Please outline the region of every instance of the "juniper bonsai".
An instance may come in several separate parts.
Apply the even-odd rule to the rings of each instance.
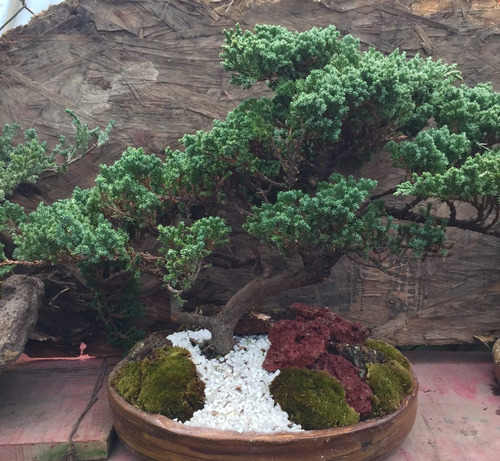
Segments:
[[[2,210],[4,227],[10,229],[16,248],[9,264],[28,262],[78,264],[82,271],[110,279],[126,273],[134,281],[144,272],[160,277],[171,299],[171,316],[178,322],[211,329],[213,346],[221,354],[232,348],[234,327],[243,314],[265,298],[293,288],[315,284],[328,277],[332,268],[344,254],[358,254],[379,265],[388,254],[412,253],[416,258],[429,253],[445,255],[445,225],[498,235],[500,183],[500,96],[488,83],[470,87],[461,83],[461,73],[453,66],[396,51],[387,56],[373,49],[362,51],[358,40],[349,35],[342,38],[333,26],[296,33],[279,26],[256,26],[254,33],[237,27],[226,31],[221,64],[231,75],[232,83],[243,88],[266,84],[271,95],[245,100],[222,120],[214,121],[212,129],[184,135],[181,150],[166,149],[164,157],[152,155],[139,148],[128,148],[113,166],[103,165],[92,189],[76,189],[72,196],[26,214],[17,205],[6,202]],[[183,300],[196,283],[202,270],[213,260],[214,250],[222,253],[235,232],[244,231],[254,238],[255,277],[242,287],[214,316],[183,309]],[[376,180],[360,177],[357,168],[372,155],[386,148],[395,166],[404,170],[405,179],[395,188],[374,192]],[[281,268],[269,267],[262,256],[263,246],[278,252],[283,258]],[[462,220],[457,212],[458,203],[469,203],[477,215]],[[383,199],[392,194],[409,196],[397,206],[385,204]],[[146,251],[138,244],[147,236],[155,238],[157,250]],[[243,225],[224,219],[229,209],[245,218]],[[433,216],[436,201],[447,205],[447,215]]]
[[[97,127],[91,129],[79,119],[73,110],[67,109],[66,112],[72,117],[75,130],[75,136],[74,143],[69,143],[64,136],[60,136],[58,144],[49,153],[47,143],[39,141],[36,131],[32,128],[25,131],[24,136],[26,142],[14,145],[13,141],[21,125],[17,124],[5,125],[0,136],[0,202],[4,201],[7,196],[11,195],[18,186],[23,183],[35,183],[43,172],[50,170],[62,173],[67,171],[68,165],[81,158],[96,147],[102,146],[109,138],[109,132],[115,124],[114,120],[110,121],[104,131]],[[90,144],[94,137],[95,142]]]

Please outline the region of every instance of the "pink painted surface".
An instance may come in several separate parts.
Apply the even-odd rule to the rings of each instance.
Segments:
[[[407,354],[412,363],[420,384],[419,395],[419,407],[414,428],[402,445],[386,461],[500,461],[500,403],[499,388],[494,376],[494,369],[490,352],[453,352],[415,351]]]

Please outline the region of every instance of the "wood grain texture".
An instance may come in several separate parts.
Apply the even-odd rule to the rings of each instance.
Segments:
[[[107,375],[116,361],[104,361],[100,359],[42,360],[28,360],[24,358],[12,365],[1,374],[0,385],[1,404],[0,409],[0,461],[40,461],[61,460],[69,447],[69,438],[76,427],[76,431],[72,436],[74,451],[74,460],[84,461],[108,459],[114,439],[112,416],[107,402],[106,387],[101,379]]]
[[[113,414],[113,421],[116,432],[124,444],[142,459],[164,461],[205,461],[209,460],[226,461],[313,461],[364,461],[381,459],[400,445],[409,433],[416,419],[417,407],[418,382],[414,376],[416,384],[413,393],[404,400],[400,408],[391,415],[340,428],[299,432],[283,432],[271,434],[253,432],[243,433],[185,426],[161,415],[156,415],[145,412],[129,404],[117,394],[111,384],[114,378],[115,368],[108,377],[108,398]]]

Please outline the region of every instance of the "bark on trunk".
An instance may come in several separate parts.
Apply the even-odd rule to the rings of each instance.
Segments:
[[[242,288],[228,301],[219,314],[211,318],[211,322],[210,330],[212,334],[211,343],[217,353],[224,355],[230,352],[234,344],[234,330],[238,322],[243,315],[253,307],[257,306],[265,299],[279,294],[288,290],[313,284],[319,282],[318,277],[305,270],[301,270],[278,275],[267,278],[260,277],[254,279]]]

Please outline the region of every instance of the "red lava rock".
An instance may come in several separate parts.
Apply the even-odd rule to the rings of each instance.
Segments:
[[[263,366],[266,371],[273,372],[279,369],[293,367],[317,369],[325,371],[340,381],[346,393],[346,402],[359,413],[361,418],[368,417],[372,409],[371,397],[372,391],[368,384],[360,377],[360,369],[338,353],[334,353],[335,349],[334,344],[355,345],[364,343],[370,332],[358,322],[350,322],[328,310],[299,303],[295,303],[290,306],[290,310],[295,314],[296,320],[281,320],[271,326],[268,336],[271,346],[267,353]]]
[[[311,306],[301,303],[294,303],[288,307],[295,315],[297,320],[301,320],[307,322],[312,320],[321,322],[329,328],[330,332],[330,339],[335,342],[341,342],[354,345],[363,343],[368,337],[370,332],[358,322],[350,322],[327,309]]]
[[[312,320],[307,322],[294,320],[280,320],[271,326],[268,337],[271,342],[271,346],[267,353],[262,367],[269,372],[273,372],[279,369],[294,367],[306,368],[313,367],[320,356],[325,352],[329,342],[330,332],[328,327],[321,322],[316,320]]]
[[[373,393],[369,385],[359,376],[360,369],[343,357],[339,355],[325,353],[318,361],[314,368],[325,371],[337,379],[342,385],[346,393],[346,403],[359,413],[361,418],[367,418],[370,414],[372,407],[371,397]]]

